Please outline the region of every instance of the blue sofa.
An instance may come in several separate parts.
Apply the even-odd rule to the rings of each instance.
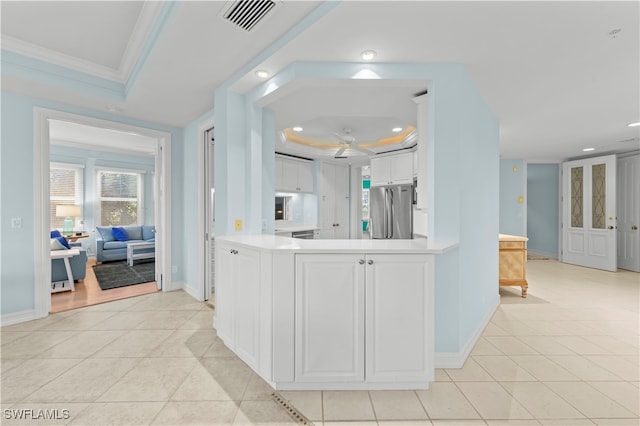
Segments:
[[[76,246],[71,248],[79,248],[80,254],[69,258],[69,261],[74,281],[83,280],[86,276],[87,253],[85,249]],[[63,281],[67,280],[67,274],[63,259],[51,259],[51,281],[54,282]]]
[[[126,260],[127,256],[127,244],[133,242],[155,242],[155,226],[151,225],[130,225],[122,227],[126,230],[129,240],[125,241],[119,241],[113,236],[112,227],[96,227],[96,258],[97,262],[104,262],[120,260]],[[142,252],[154,252],[155,248],[142,250]]]

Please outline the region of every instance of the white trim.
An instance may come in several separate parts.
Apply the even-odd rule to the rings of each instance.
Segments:
[[[163,2],[144,2],[144,3],[122,56],[118,69],[69,55],[15,38],[2,34],[2,48],[25,56],[50,63],[77,71],[125,84],[130,77],[133,69],[144,47],[145,43],[150,37],[154,24],[162,12]]]
[[[165,286],[163,290],[164,291],[175,291],[182,290],[186,292],[187,294],[192,295],[191,293],[185,290],[187,287],[185,282],[179,281],[174,281],[167,283],[165,281]]]
[[[494,303],[473,333],[459,352],[436,352],[434,356],[434,368],[462,368],[465,362],[479,338],[500,305],[500,297],[497,293]]]
[[[49,120],[60,120],[123,132],[135,132],[156,139],[158,151],[162,150],[163,174],[163,179],[156,184],[160,188],[159,195],[162,206],[160,217],[160,222],[155,225],[160,231],[156,239],[157,259],[160,258],[161,269],[164,279],[164,289],[174,289],[176,285],[171,282],[171,174],[171,133],[141,127],[39,107],[34,107],[34,152],[33,156],[34,176],[34,211],[39,212],[47,211],[46,207],[49,202]],[[49,215],[41,213],[34,218],[34,302],[35,318],[47,317],[50,307],[51,300],[50,293],[51,270],[50,265],[50,251],[47,242],[49,234]]]
[[[2,327],[20,323],[37,319],[36,314],[34,309],[28,310],[5,314],[0,317],[0,324]]]
[[[128,174],[145,174],[146,172],[145,170],[137,169],[120,168],[116,167],[100,166],[95,166],[94,169],[97,172],[114,172]]]
[[[182,282],[182,290],[198,301],[201,302],[203,301],[202,294],[199,294],[199,288],[194,288],[190,286],[185,282]]]
[[[198,164],[198,221],[198,244],[199,252],[203,254],[198,257],[198,285],[197,290],[200,295],[193,296],[199,301],[203,301],[205,292],[207,275],[205,272],[206,263],[211,261],[210,256],[215,255],[209,250],[207,250],[207,242],[205,236],[209,231],[209,227],[207,222],[205,200],[205,186],[208,186],[208,182],[205,182],[206,176],[205,169],[208,165],[208,160],[204,144],[209,142],[204,140],[204,135],[206,131],[214,126],[214,118],[212,117],[206,120],[198,126],[198,155],[201,160]],[[211,214],[216,214],[212,211]]]
[[[81,170],[85,168],[85,165],[81,164],[71,163],[56,162],[50,161],[50,165],[56,167],[54,168],[67,169],[74,170],[81,169]]]

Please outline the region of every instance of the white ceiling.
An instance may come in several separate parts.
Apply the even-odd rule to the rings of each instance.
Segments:
[[[500,122],[500,148],[503,158],[524,158],[530,161],[556,161],[582,155],[582,148],[595,147],[594,154],[639,149],[639,127],[629,128],[625,124],[640,120],[640,2],[522,2],[344,1],[236,82],[234,88],[245,92],[260,83],[252,71],[261,67],[274,74],[296,61],[359,62],[359,52],[369,48],[379,52],[374,61],[414,63],[449,62],[463,63]],[[213,91],[320,5],[320,1],[285,1],[259,28],[247,34],[217,17],[225,2],[181,2],[157,41],[125,102],[118,102],[30,81],[26,76],[2,76],[3,89],[105,111],[108,105],[119,107],[122,115],[182,127],[213,107]],[[83,2],[2,2],[2,48],[20,52],[16,39],[60,55],[80,69],[88,63],[126,75],[126,57],[149,35],[150,17],[158,14],[158,2]],[[268,106],[275,111],[279,128],[316,121],[358,129],[348,121],[351,116],[378,122],[380,117],[409,121],[414,107],[407,99],[417,87],[371,88],[355,86],[338,88],[301,86],[298,90]],[[615,29],[622,29],[615,38],[608,33]],[[34,57],[40,51],[31,48],[28,53]]]

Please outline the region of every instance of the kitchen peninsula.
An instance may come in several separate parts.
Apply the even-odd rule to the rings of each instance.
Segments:
[[[305,240],[269,235],[243,235],[218,238],[216,244],[216,305],[214,325],[225,344],[275,389],[427,389],[433,379],[434,339],[434,256],[455,248],[457,244],[437,243],[424,239],[402,240]]]

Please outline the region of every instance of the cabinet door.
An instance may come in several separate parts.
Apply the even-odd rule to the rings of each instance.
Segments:
[[[411,153],[405,153],[388,157],[390,160],[390,181],[394,184],[398,184],[413,183],[413,157]]]
[[[391,182],[390,167],[390,162],[389,157],[384,157],[380,158],[373,158],[371,161],[370,170],[370,174],[371,186],[378,186],[387,185]]]
[[[311,193],[314,189],[314,170],[313,163],[300,162],[298,165],[298,187],[300,192],[306,192]]]
[[[364,266],[359,263],[365,256],[350,254],[335,255],[327,254],[296,254],[295,283],[295,382],[325,382],[364,381]]]
[[[283,191],[285,187],[284,176],[284,159],[276,156],[275,159],[275,191]]]
[[[260,273],[260,252],[242,247],[236,247],[231,264],[237,274],[234,278],[235,290],[234,310],[235,314],[235,348],[239,357],[249,365],[256,368],[259,354],[259,315]]]
[[[386,254],[382,255],[366,255],[366,382],[423,381],[431,379],[433,372],[432,356],[433,346],[432,297],[429,285],[430,279],[429,261],[427,256],[406,254],[401,255]]]
[[[233,320],[233,308],[235,297],[232,284],[234,269],[233,262],[234,258],[231,247],[220,243],[216,248],[215,270],[216,282],[216,296],[215,327],[218,335],[230,348],[234,349],[233,339],[234,335]]]
[[[298,162],[291,160],[286,159],[282,159],[282,174],[283,176],[280,190],[288,192],[298,192]]]

